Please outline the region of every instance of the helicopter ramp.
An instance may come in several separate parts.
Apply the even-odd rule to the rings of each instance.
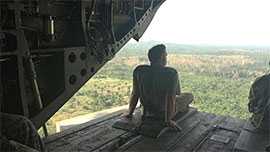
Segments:
[[[174,132],[176,131],[167,132],[156,138],[152,138],[140,135],[140,134],[129,132],[113,128],[112,125],[118,120],[122,113],[117,112],[72,128],[49,137],[45,141],[48,151],[53,152],[73,152],[77,151],[84,152],[139,152],[213,152],[226,152],[239,151],[234,149],[236,141],[237,141],[245,124],[245,121],[240,119],[196,111],[182,121],[178,122],[178,125],[182,128],[182,132]]]

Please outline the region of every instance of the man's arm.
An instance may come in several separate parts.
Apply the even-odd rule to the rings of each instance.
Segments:
[[[132,117],[132,115],[135,109],[138,102],[139,96],[139,88],[137,78],[137,70],[135,69],[133,73],[133,88],[131,96],[129,103],[129,110],[128,117]]]
[[[175,69],[175,72],[173,76],[172,77],[169,87],[166,100],[167,108],[167,114],[166,112],[167,118],[166,116],[167,121],[171,120],[174,116],[176,111],[176,95],[180,95],[181,93],[180,85],[177,71]]]
[[[132,117],[132,115],[135,109],[138,102],[139,97],[135,94],[132,94],[129,102],[129,111],[128,116],[131,117]]]
[[[172,119],[175,115],[176,114],[175,103],[176,99],[176,95],[168,95],[167,98],[167,108],[166,115],[165,119],[166,119],[165,121],[169,127],[171,127],[175,129],[176,130],[181,132],[182,130],[182,128],[178,126],[176,122],[173,120]]]
[[[176,123],[172,120],[176,113],[176,95],[180,95],[181,92],[180,87],[178,76],[178,74],[176,70],[173,76],[172,75],[171,80],[168,87],[169,87],[168,90],[166,98],[166,107],[165,120],[168,125],[172,127],[177,127]]]
[[[167,95],[167,99],[166,100],[167,106],[166,111],[167,109],[166,114],[166,122],[170,122],[173,117],[174,117],[175,113],[175,105],[176,95]]]
[[[176,95],[180,95],[181,93],[180,80],[179,82],[178,73],[177,76],[177,83],[176,81],[177,85],[176,83],[177,86],[176,91]]]
[[[253,87],[251,86],[249,93],[249,95],[248,100],[249,98],[248,108],[249,112],[253,113],[254,111],[255,113],[254,106],[254,101],[257,99],[253,96],[255,96],[254,93]]]

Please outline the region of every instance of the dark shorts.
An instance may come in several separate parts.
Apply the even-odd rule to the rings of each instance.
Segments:
[[[194,99],[194,96],[190,93],[180,93],[182,94],[178,96],[177,94],[176,99],[175,105],[176,109],[176,114],[180,112],[185,113],[183,112],[187,112],[189,108],[189,104],[191,104]],[[146,120],[152,120],[161,121],[165,121],[165,111],[157,111],[157,109],[151,109],[152,110],[151,112],[150,109],[147,111],[146,110],[143,119]],[[149,107],[151,107],[150,105]]]

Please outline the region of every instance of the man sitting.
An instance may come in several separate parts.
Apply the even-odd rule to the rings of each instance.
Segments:
[[[127,116],[129,118],[131,118],[136,107],[139,98],[144,109],[143,116],[143,121],[147,118],[158,121],[165,122],[167,125],[176,129],[180,129],[178,128],[175,121],[173,121],[174,116],[179,112],[187,112],[189,108],[189,104],[193,101],[193,95],[189,93],[181,93],[180,85],[177,71],[170,67],[166,67],[167,61],[167,56],[166,49],[165,45],[161,44],[162,45],[157,45],[151,48],[148,53],[148,57],[151,65],[141,65],[136,68],[133,73],[133,89],[129,105],[129,112]]]
[[[250,120],[251,120],[251,122],[258,131],[268,132],[269,131],[270,123],[270,74],[266,74],[266,75],[260,77],[255,80],[250,89],[249,98],[249,102],[248,107],[249,105],[249,111],[253,114]]]
[[[254,83],[252,85],[250,89],[249,96],[249,105],[248,103],[249,112],[253,113],[252,117],[250,119],[252,125],[256,128],[257,132],[265,134],[270,134],[270,74],[266,74],[256,79]],[[270,139],[269,141],[268,139],[269,143],[265,148],[266,152],[270,152]],[[269,64],[270,66],[270,61]]]

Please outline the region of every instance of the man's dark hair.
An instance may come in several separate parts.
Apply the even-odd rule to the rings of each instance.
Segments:
[[[150,62],[153,63],[159,62],[163,53],[165,53],[166,49],[166,46],[164,44],[160,44],[158,45],[157,45],[151,48],[148,53],[148,57]]]

